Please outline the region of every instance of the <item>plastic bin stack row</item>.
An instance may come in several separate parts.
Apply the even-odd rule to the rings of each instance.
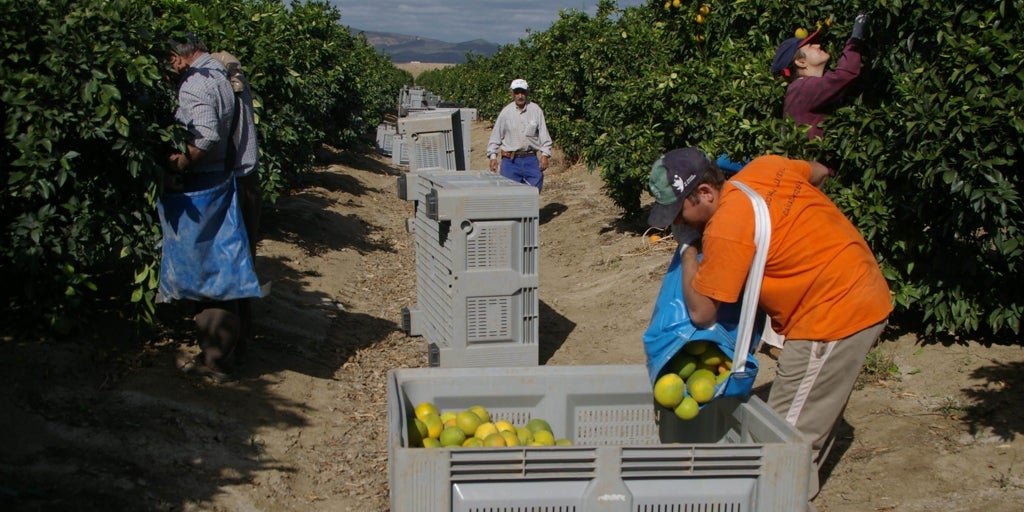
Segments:
[[[428,90],[420,86],[405,86],[400,90],[398,102],[398,109],[399,117],[403,117],[407,115],[411,112],[436,108],[440,102],[440,98],[435,94]]]
[[[416,304],[403,310],[403,326],[408,333],[426,338],[430,365],[443,367],[534,366],[538,364],[538,265],[539,201],[537,188],[511,181],[488,171],[430,171],[407,172],[398,178],[398,196],[415,203],[414,217],[408,220],[407,227],[414,234],[416,253]]]

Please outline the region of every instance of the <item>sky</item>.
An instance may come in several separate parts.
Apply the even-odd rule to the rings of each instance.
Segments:
[[[482,39],[499,44],[509,44],[527,36],[527,29],[536,32],[545,32],[559,17],[559,10],[575,9],[594,15],[598,0],[421,0],[416,1],[392,0],[329,0],[331,4],[340,10],[342,24],[355,29],[374,32],[389,32],[440,40],[451,43],[459,43],[476,39]],[[646,0],[616,0],[619,9],[647,4]]]

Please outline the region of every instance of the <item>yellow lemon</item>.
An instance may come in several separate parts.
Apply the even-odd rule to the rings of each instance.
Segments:
[[[440,414],[437,408],[432,403],[428,402],[422,402],[416,406],[415,411],[415,417],[422,420],[425,415],[429,413]]]
[[[519,441],[520,445],[527,445],[534,440],[533,433],[527,427],[522,426],[520,427],[516,427],[516,434]]]
[[[673,7],[679,8],[681,5],[681,0],[672,0],[672,3]]]
[[[482,422],[490,422],[491,420],[490,415],[487,409],[482,406],[478,405],[474,405],[467,409],[475,413],[479,417]]]
[[[538,431],[544,431],[551,432],[551,428],[548,422],[540,418],[533,418],[526,424],[526,428],[530,430],[534,434],[535,438]]]
[[[458,427],[447,427],[442,432],[439,438],[441,445],[446,447],[457,446],[461,446],[466,439],[466,435],[463,430]]]
[[[474,432],[473,436],[481,439],[485,439],[489,436],[498,432],[498,430],[494,423],[487,422],[479,425]]]
[[[426,425],[428,432],[427,437],[436,439],[439,438],[440,434],[443,429],[443,423],[442,423],[439,415],[432,413],[427,413],[421,421]]]
[[[571,446],[573,445],[572,441],[566,438],[561,438],[557,440],[556,439],[555,445],[558,446]]]
[[[504,439],[506,446],[512,447],[517,446],[521,444],[515,432],[511,431],[503,430],[497,433]]]
[[[500,420],[494,423],[494,424],[499,432],[507,431],[510,432],[515,433],[516,429],[510,422],[504,420]]]
[[[710,9],[709,5],[704,4],[706,5],[702,5],[699,9],[700,14],[705,15],[709,14],[710,10]]]
[[[715,373],[707,368],[698,368],[686,380],[686,385],[687,389],[689,389],[693,381],[700,379],[709,379],[713,382],[715,379]]]
[[[447,411],[440,414],[440,418],[442,421],[442,423],[446,423],[450,420],[454,421],[457,415],[457,413],[453,411]]]
[[[795,30],[794,35],[796,38],[803,39],[809,36],[808,32],[805,28],[801,27]]]
[[[700,14],[697,14],[695,18],[695,22],[698,24],[702,24],[704,21],[704,16]]]
[[[533,433],[534,437],[534,442],[537,442],[544,446],[554,446],[555,442],[555,438],[551,432],[546,430],[538,430]]]
[[[469,410],[466,410],[459,413],[456,418],[456,426],[463,431],[466,436],[473,436],[476,430],[483,421],[473,412]]]
[[[697,416],[699,412],[699,405],[693,397],[688,397],[684,398],[674,410],[675,415],[682,420],[690,420]]]
[[[492,433],[483,440],[483,445],[486,447],[505,447],[506,443],[504,437],[497,433]]]
[[[461,446],[464,447],[483,447],[485,443],[481,439],[474,437],[467,437]]]
[[[438,439],[428,438],[423,440],[423,448],[439,448],[443,446]]]
[[[692,382],[688,382],[687,387],[689,394],[696,402],[701,404],[709,402],[713,398],[715,389],[715,377],[708,378],[702,377],[695,379],[691,378]]]
[[[666,366],[666,370],[677,374],[684,380],[690,376],[697,367],[697,361],[695,357],[683,351],[682,351],[673,356],[673,357]]]
[[[683,346],[683,350],[692,355],[698,356],[705,352],[708,348],[709,342],[701,340],[688,342]]]
[[[665,407],[672,409],[676,407],[683,398],[685,389],[684,380],[676,373],[669,372],[659,377],[654,386],[654,397],[657,403]]]
[[[428,438],[428,430],[426,424],[421,420],[417,418],[413,418],[409,423],[408,429],[409,441],[409,446],[422,446],[424,439]]]
[[[703,365],[716,368],[725,361],[726,357],[724,353],[716,346],[711,346],[706,349],[704,353],[699,356],[700,361]]]

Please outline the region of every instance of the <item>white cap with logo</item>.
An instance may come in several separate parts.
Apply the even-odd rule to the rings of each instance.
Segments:
[[[523,90],[528,90],[528,83],[523,79],[516,79],[511,82],[510,90],[522,89]]]

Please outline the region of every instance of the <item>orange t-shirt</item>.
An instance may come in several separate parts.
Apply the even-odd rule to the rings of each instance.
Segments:
[[[731,179],[747,185],[764,198],[770,212],[772,232],[759,304],[770,316],[774,330],[790,339],[828,341],[844,338],[884,320],[892,310],[889,288],[869,247],[856,228],[823,192],[810,184],[811,168],[809,162],[764,155],[752,161]],[[749,197],[727,181],[723,186],[717,211],[708,223],[702,236],[703,256],[693,283],[698,292],[721,302],[733,303],[739,299],[754,255],[754,213]]]

